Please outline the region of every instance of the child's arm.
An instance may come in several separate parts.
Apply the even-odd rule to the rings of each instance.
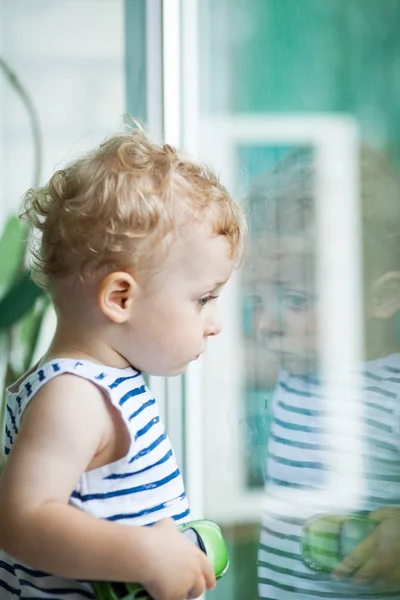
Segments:
[[[88,468],[109,434],[111,418],[109,405],[98,388],[89,382],[71,375],[62,375],[52,380],[39,391],[26,410],[19,433],[8,459],[2,478],[0,490],[0,546],[18,560],[38,569],[67,578],[94,580],[136,581],[146,586],[156,599],[183,599],[190,593],[199,595],[207,587],[212,587],[215,582],[210,563],[203,553],[183,537],[171,521],[164,521],[152,527],[139,527],[116,524],[93,517],[68,504],[70,495],[80,477]]]

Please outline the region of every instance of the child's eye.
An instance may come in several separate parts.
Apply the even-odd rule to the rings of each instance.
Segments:
[[[263,300],[261,296],[256,294],[255,294],[252,296],[252,300],[254,308],[261,308],[263,305]]]
[[[202,298],[198,300],[199,305],[202,307],[204,307],[207,303],[208,302],[210,297],[208,296],[209,297]]]
[[[299,310],[307,308],[309,303],[309,299],[307,295],[302,294],[298,293],[285,293],[283,296],[283,301],[286,306],[291,309],[295,310]]]
[[[208,296],[207,296],[198,300],[199,305],[202,307],[203,307],[211,300],[217,299],[218,297],[219,296],[214,296],[210,295]]]

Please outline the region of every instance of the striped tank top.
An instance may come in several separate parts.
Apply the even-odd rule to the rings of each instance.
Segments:
[[[321,385],[317,379],[281,372],[272,403],[272,416],[267,449],[266,482],[258,557],[258,580],[259,596],[264,600],[286,600],[293,597],[302,600],[330,599],[335,600],[400,598],[400,591],[387,593],[365,586],[358,587],[345,581],[333,581],[328,574],[313,572],[303,564],[301,555],[302,529],[305,522],[314,515],[339,512],[330,503],[330,494],[321,494],[327,487],[329,454],[332,449],[327,442],[326,425],[330,410],[321,394]],[[361,430],[363,454],[361,480],[363,492],[356,504],[347,508],[345,512],[373,510],[386,505],[400,505],[400,355],[393,356],[366,363],[362,381],[362,422]],[[347,452],[345,436],[343,440],[343,452]]]
[[[182,479],[165,429],[160,419],[156,401],[147,387],[141,373],[131,367],[120,369],[104,366],[87,361],[64,358],[51,361],[33,371],[22,381],[17,392],[7,391],[5,429],[5,454],[9,453],[18,433],[23,412],[38,390],[50,380],[65,373],[73,374],[91,381],[104,391],[112,405],[118,409],[130,434],[130,447],[126,456],[117,461],[84,473],[70,497],[70,504],[94,516],[121,524],[148,525],[168,516],[178,522],[189,519],[189,510]],[[17,598],[43,600],[73,600],[94,599],[90,583],[63,579],[31,568],[1,551],[0,556],[0,600]]]

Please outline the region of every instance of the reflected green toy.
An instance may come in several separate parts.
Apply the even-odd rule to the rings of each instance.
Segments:
[[[179,530],[195,545],[201,549],[208,557],[210,561],[217,579],[221,578],[226,572],[229,566],[229,558],[226,544],[220,528],[213,522],[209,520],[195,520],[179,526]],[[92,584],[97,600],[130,600],[149,599],[149,595],[140,584],[133,583],[96,582]]]
[[[306,522],[303,528],[302,541],[302,559],[304,564],[313,571],[332,572],[340,562],[374,530],[376,523],[372,521],[363,513],[350,515],[316,515]]]

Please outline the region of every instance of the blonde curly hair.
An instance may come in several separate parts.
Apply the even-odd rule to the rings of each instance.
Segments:
[[[305,147],[290,151],[269,170],[263,173],[255,180],[248,199],[250,228],[254,239],[262,239],[268,233],[283,236],[292,233],[310,237],[314,243],[313,236],[315,224],[315,170],[314,155],[311,148]],[[386,272],[393,270],[400,271],[400,176],[398,170],[385,152],[373,148],[363,142],[359,148],[360,220],[362,227],[362,241],[364,276],[366,282],[370,282]],[[256,252],[261,252],[257,246]]]
[[[246,227],[242,212],[213,172],[205,166],[186,158],[173,147],[155,143],[143,129],[137,126],[129,132],[115,135],[106,140],[101,146],[55,173],[44,187],[28,191],[24,199],[22,215],[39,234],[32,246],[32,277],[44,290],[50,291],[54,281],[68,278],[84,280],[102,269],[109,271],[123,269],[134,271],[153,266],[158,256],[156,249],[167,250],[173,239],[173,233],[178,234],[178,226],[210,218],[215,235],[225,235],[231,246],[232,257],[241,261]]]

